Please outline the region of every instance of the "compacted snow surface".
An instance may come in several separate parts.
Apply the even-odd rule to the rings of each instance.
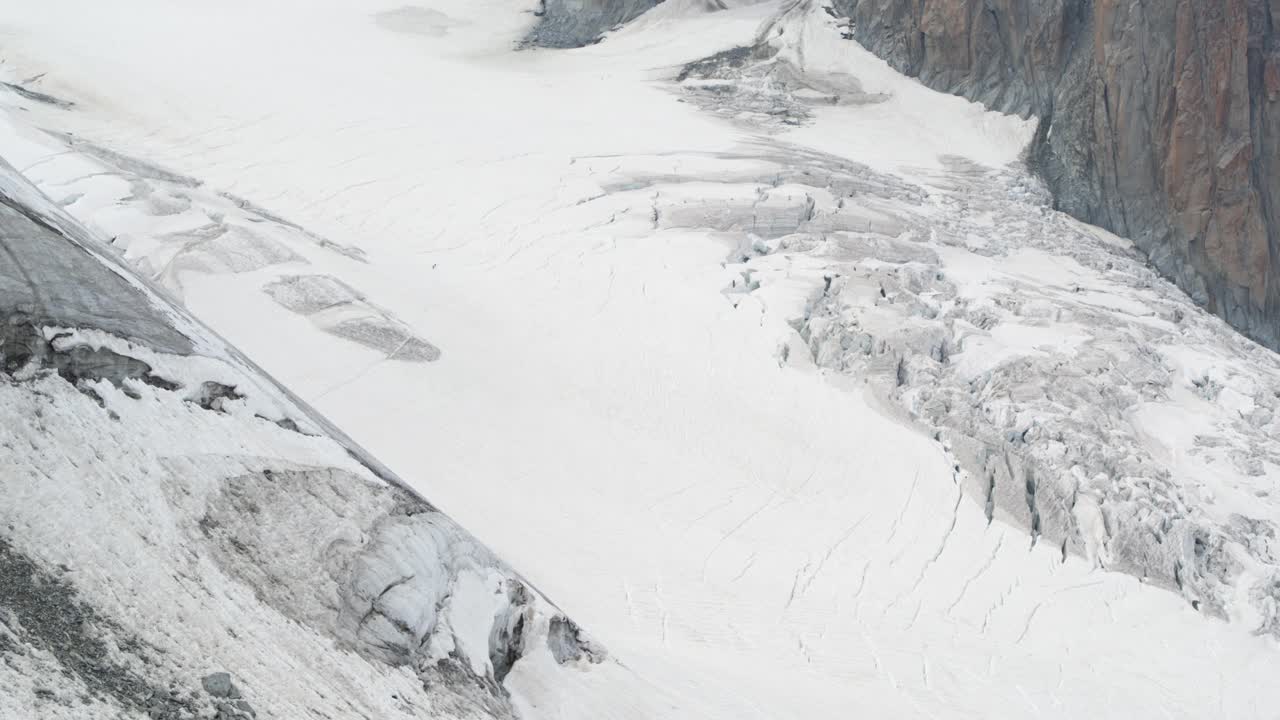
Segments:
[[[1274,717],[1280,702],[1275,526],[1280,520],[1280,361],[1205,314],[1146,268],[1127,242],[1059,215],[1018,157],[1035,124],[931,92],[893,72],[848,40],[820,3],[668,1],[586,49],[526,47],[537,3],[507,0],[397,2],[234,0],[213,3],[45,1],[8,9],[0,20],[0,79],[27,92],[0,92],[0,155],[157,284],[363,445],[518,571],[609,651],[607,662],[518,661],[501,683],[523,718],[757,718]],[[157,437],[158,457],[198,451]],[[454,602],[452,625],[466,627],[466,608]],[[329,717],[360,717],[336,702]]]

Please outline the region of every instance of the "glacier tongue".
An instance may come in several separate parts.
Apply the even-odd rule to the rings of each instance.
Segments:
[[[91,304],[120,291],[87,282],[75,317],[50,315],[5,342],[26,347],[0,402],[13,503],[0,507],[0,578],[35,575],[79,598],[63,613],[121,629],[106,670],[129,679],[120,698],[92,675],[54,694],[32,678],[69,660],[15,621],[0,627],[0,715],[33,702],[51,717],[144,713],[132,699],[175,686],[174,713],[250,703],[259,717],[447,717],[676,718],[1265,716],[1280,698],[1275,486],[1280,476],[1280,360],[1202,312],[1146,267],[1128,242],[1059,215],[1018,158],[1031,126],[905,80],[856,46],[820,2],[665,2],[589,48],[528,48],[531,2],[491,0],[380,8],[330,0],[302,17],[285,2],[231,3],[192,34],[187,15],[159,2],[132,0],[146,30],[75,0],[15,12],[9,82],[26,93],[0,93],[0,151],[65,212],[111,243],[97,252],[150,278],[124,324]],[[159,292],[173,296],[412,481],[411,491],[320,417],[176,308],[154,322]],[[412,490],[428,496],[560,602],[577,624]],[[648,3],[609,4],[585,32],[594,36]],[[5,191],[30,208],[40,197],[5,175]]]

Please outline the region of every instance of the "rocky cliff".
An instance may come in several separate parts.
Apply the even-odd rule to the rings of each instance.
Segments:
[[[850,19],[850,35],[900,70],[937,89],[957,93],[1000,110],[1040,116],[1042,123],[1030,157],[1049,185],[1061,210],[1132,238],[1163,274],[1173,279],[1195,299],[1251,337],[1273,348],[1280,347],[1280,100],[1280,0],[1170,0],[1154,3],[1131,0],[835,0],[835,10]]]
[[[555,48],[566,48],[581,47],[597,41],[603,33],[618,25],[628,22],[663,1],[661,0],[540,0],[537,15],[541,18],[525,41],[531,45]]]

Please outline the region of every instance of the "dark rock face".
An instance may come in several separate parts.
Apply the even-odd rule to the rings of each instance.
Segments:
[[[1065,212],[1132,238],[1158,269],[1207,307],[1252,338],[1280,349],[1280,93],[1280,0],[1163,0],[835,0],[836,10],[851,19],[851,36],[895,67],[936,89],[960,94],[1002,111],[1037,115],[1043,120],[1030,156]]]
[[[603,33],[636,17],[659,4],[663,0],[542,0],[538,13],[542,19],[526,39],[532,45],[554,48],[570,48],[586,46],[597,41]]]

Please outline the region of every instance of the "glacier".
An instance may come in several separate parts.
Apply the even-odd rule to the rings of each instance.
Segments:
[[[0,149],[6,259],[4,356],[0,592],[0,717],[392,717],[657,718],[1270,717],[1278,699],[1280,359],[1201,310],[1152,270],[1128,241],[1059,214],[1021,156],[1035,125],[920,86],[860,49],[821,1],[633,4],[561,42],[536,42],[545,17],[573,4],[491,0],[398,3],[233,1],[206,8],[143,0],[111,5],[51,0],[13,9],[0,27]]]

